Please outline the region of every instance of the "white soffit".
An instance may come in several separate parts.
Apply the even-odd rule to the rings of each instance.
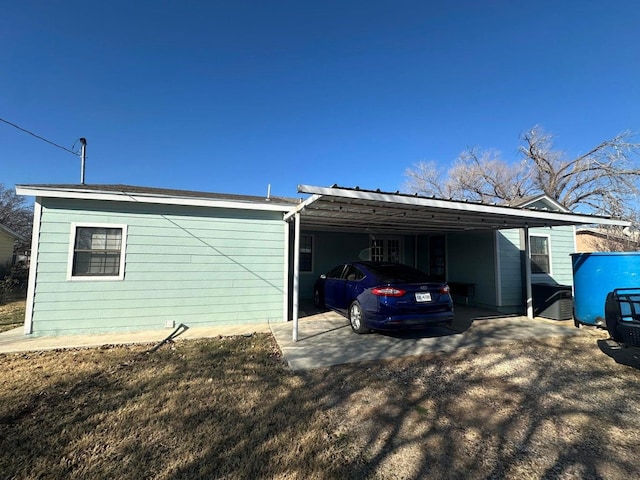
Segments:
[[[340,231],[363,231],[380,234],[407,233],[442,233],[460,231],[469,231],[561,226],[591,224],[627,226],[629,222],[605,217],[485,204],[424,197],[413,195],[336,187],[319,187],[307,185],[298,185],[298,192],[313,195],[296,207],[294,211],[285,215],[285,219],[289,219],[295,212],[300,212],[302,225],[308,229]]]

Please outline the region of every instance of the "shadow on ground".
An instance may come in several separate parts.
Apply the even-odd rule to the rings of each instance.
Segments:
[[[513,344],[518,348],[457,349],[450,354],[357,363],[294,373],[283,365],[270,335],[256,335],[183,342],[164,346],[150,355],[143,346],[1,356],[6,371],[0,384],[0,469],[6,478],[65,478],[70,479],[151,478],[171,480],[204,478],[305,479],[349,478],[360,479],[434,478],[476,480],[491,478],[640,478],[637,454],[640,443],[640,388],[636,371],[618,364],[601,355],[591,336],[542,338]],[[338,329],[340,335],[369,342],[389,337],[375,335],[355,336],[347,329]],[[453,334],[445,338],[461,338],[465,334]],[[414,340],[395,339],[410,345]]]
[[[499,343],[559,336],[580,335],[580,330],[558,322],[533,320],[520,316],[502,316],[490,311],[461,306],[456,307],[455,317],[451,328],[434,327],[408,332],[390,332],[361,335],[353,333],[346,318],[332,311],[321,311],[310,305],[303,305],[298,326],[298,341],[293,341],[293,322],[271,324],[272,332],[289,366],[294,370],[310,369],[373,360],[407,357],[437,352],[451,352],[461,348],[479,347]]]
[[[612,339],[602,339],[597,342],[598,346],[602,352],[614,360],[617,364],[625,365],[636,369],[640,369],[640,348],[636,347],[630,347],[620,344]]]

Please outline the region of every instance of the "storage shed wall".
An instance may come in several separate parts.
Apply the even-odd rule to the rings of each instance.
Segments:
[[[42,212],[33,309],[32,334],[41,335],[156,329],[183,323],[189,326],[208,326],[258,323],[282,320],[284,296],[285,226],[281,212],[141,204],[122,202],[86,201],[42,198]],[[90,224],[127,224],[126,253],[124,279],[120,281],[85,280],[81,281],[67,281],[71,222]]]

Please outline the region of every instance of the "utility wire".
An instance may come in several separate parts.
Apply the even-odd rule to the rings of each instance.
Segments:
[[[0,121],[3,122],[37,138],[47,143],[63,150],[74,155],[78,156],[79,153],[66,148],[51,141],[30,131],[0,117]]]

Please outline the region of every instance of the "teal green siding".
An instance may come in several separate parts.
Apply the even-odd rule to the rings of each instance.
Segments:
[[[518,229],[498,231],[498,248],[500,255],[500,273],[502,300],[501,311],[524,313],[523,286],[524,273],[522,269],[522,259],[524,255],[524,246],[521,241],[521,233]],[[566,285],[573,285],[572,267],[570,254],[574,252],[575,243],[574,238],[574,227],[533,228],[529,230],[529,235],[548,235],[550,239],[551,251],[551,275],[541,274],[532,274],[532,283],[556,283]]]
[[[282,320],[284,289],[285,226],[281,212],[255,211],[230,209],[55,199],[43,199],[32,329],[34,335],[122,331],[163,328],[169,324],[193,326],[256,323]],[[71,222],[127,224],[125,273],[122,281],[85,280],[68,282],[67,275]]]
[[[493,232],[469,232],[467,233],[449,233],[446,238],[448,266],[447,271],[447,281],[456,282],[471,283],[475,285],[475,305],[494,308],[496,306],[495,257],[494,236]]]
[[[497,239],[499,258],[499,273],[501,293],[501,303],[498,310],[510,313],[524,313],[525,310],[523,296],[523,285],[522,258],[524,253],[520,246],[520,230],[516,229],[497,231]]]
[[[572,264],[570,254],[575,252],[575,228],[570,227],[555,227],[543,229],[530,229],[530,235],[535,235],[537,231],[545,234],[549,234],[551,239],[551,249],[552,271],[551,280],[559,284],[568,285],[573,285],[573,281]],[[532,282],[537,280],[534,275]],[[550,281],[544,279],[540,281]]]

